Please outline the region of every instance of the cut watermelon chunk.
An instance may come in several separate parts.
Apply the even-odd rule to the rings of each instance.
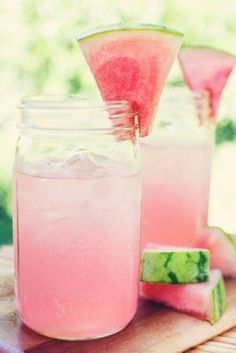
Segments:
[[[116,100],[125,100],[130,102],[133,110],[138,114],[141,136],[145,136],[150,133],[157,106],[164,84],[182,40],[183,34],[160,26],[140,24],[134,25],[127,25],[117,24],[115,25],[105,26],[85,33],[78,38],[78,42],[90,68],[94,76],[102,96],[105,101]]]
[[[202,230],[202,232],[196,244],[196,245],[210,250],[211,254],[211,258],[210,265],[212,269],[220,269],[225,277],[236,277],[236,235],[231,235],[226,233],[221,229],[217,227],[207,227]]]
[[[219,107],[221,95],[228,78],[236,64],[236,57],[227,53],[216,49],[204,47],[186,47],[181,49],[178,56],[179,58],[180,65],[182,69],[185,81],[187,85],[192,91],[197,92],[207,91],[209,93],[210,103],[210,119],[215,122],[216,116]]]
[[[150,284],[141,282],[140,289],[141,296],[146,299],[158,302],[164,304],[177,310],[197,317],[203,319],[210,321],[212,324],[219,320],[223,313],[226,305],[226,296],[224,283],[222,275],[219,270],[210,270],[210,278],[209,282],[182,285],[174,284]]]
[[[141,280],[145,282],[158,283],[174,283],[178,284],[202,282],[208,280],[209,276],[209,251],[203,249],[175,247],[170,247],[160,246],[152,244],[148,244],[148,247],[143,252]]]

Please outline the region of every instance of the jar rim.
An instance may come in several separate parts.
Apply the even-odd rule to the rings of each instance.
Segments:
[[[91,99],[86,97],[79,94],[44,94],[40,95],[27,95],[22,97],[19,106],[20,109],[70,109],[74,110],[78,109],[85,109],[100,110],[115,109],[120,108],[129,111],[131,110],[130,103],[125,100],[117,100],[99,101],[93,98]]]
[[[137,128],[136,115],[133,111],[130,102],[123,100],[117,100],[101,101],[76,94],[44,94],[42,95],[30,95],[22,97],[19,107],[22,112],[22,118],[20,124],[18,125],[20,129],[35,130],[66,131],[82,132],[91,131],[105,133],[113,133],[118,130],[133,130]],[[89,114],[96,115],[97,112],[99,116],[98,119],[86,119],[81,120],[81,116],[85,115],[87,118]],[[63,122],[63,117],[66,117],[65,122]],[[79,125],[83,121],[83,126]]]

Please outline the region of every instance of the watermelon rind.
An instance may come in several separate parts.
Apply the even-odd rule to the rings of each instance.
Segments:
[[[232,235],[228,233],[224,232],[225,236],[231,244],[231,245],[235,251],[236,253],[236,236]]]
[[[175,251],[173,248],[167,249],[154,249],[146,248],[143,253],[141,276],[141,281],[153,283],[168,283],[179,284],[203,282],[208,280],[209,276],[210,252],[205,249],[192,249],[194,248],[184,249],[180,248]]]
[[[232,56],[234,59],[235,55],[234,54],[222,49],[215,47],[204,45],[197,45],[185,44],[181,46],[181,51],[185,50],[186,49],[203,49],[211,51],[214,51],[220,54],[226,55],[228,56]]]
[[[209,250],[211,254],[210,265],[210,269],[218,269],[222,272],[223,276],[228,278],[232,277],[236,277],[236,235],[230,234],[224,231],[222,228],[214,226],[208,226],[202,229],[195,244],[196,247],[204,248]]]
[[[197,318],[209,321],[212,324],[216,323],[222,316],[226,308],[227,300],[225,286],[222,274],[219,270],[210,270],[209,281],[200,283],[184,284],[158,284],[142,282],[140,284],[140,294],[144,299],[153,301],[158,303],[163,304],[180,312],[188,314]]]
[[[183,33],[180,32],[173,29],[171,29],[165,26],[151,24],[139,23],[126,24],[120,23],[114,23],[116,24],[112,24],[101,26],[99,26],[89,30],[83,32],[79,34],[76,38],[78,41],[87,40],[92,37],[100,35],[102,35],[105,33],[115,31],[115,32],[120,31],[131,31],[133,30],[137,32],[138,30],[143,31],[154,31],[163,32],[163,34],[171,35],[175,35],[179,37],[183,37]]]
[[[224,276],[220,275],[219,281],[213,289],[212,291],[213,303],[213,309],[211,312],[212,315],[211,316],[209,319],[212,324],[213,324],[219,320],[223,314],[226,306],[226,292],[223,277]]]
[[[221,227],[217,226],[208,226],[207,228],[210,230],[217,230],[221,232],[229,242],[235,251],[236,253],[236,235],[231,234],[223,230]]]

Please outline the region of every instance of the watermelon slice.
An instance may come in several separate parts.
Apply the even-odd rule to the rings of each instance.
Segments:
[[[209,265],[210,261],[209,256],[209,251],[204,249],[173,247],[167,247],[150,244],[143,252],[141,276],[141,280],[145,282],[158,283],[177,283],[175,284],[191,283],[207,281],[209,277]]]
[[[158,102],[166,79],[183,38],[183,34],[160,26],[142,24],[130,25],[115,24],[98,28],[81,35],[78,40],[81,49],[94,76],[104,101],[125,100],[130,102],[134,112],[138,114],[139,120],[140,132],[141,136],[145,136],[150,133]]]
[[[185,284],[181,285],[175,284],[152,284],[141,282],[140,289],[141,296],[146,299],[159,302],[182,312],[210,321],[212,324],[219,320],[223,313],[226,305],[226,296],[224,283],[222,275],[219,270],[210,270],[210,278],[209,282],[190,284]]]
[[[183,47],[178,54],[180,65],[182,69],[185,81],[187,85],[192,91],[197,92],[207,91],[209,93],[210,103],[210,118],[212,121],[216,121],[216,116],[219,105],[222,92],[228,78],[236,64],[236,57],[227,53],[216,49],[205,47]]]
[[[201,234],[196,244],[196,246],[205,248],[210,250],[211,254],[211,263],[210,265],[212,269],[219,268],[225,277],[236,277],[236,235],[231,235],[226,233],[221,229],[217,227],[207,227],[203,229]]]

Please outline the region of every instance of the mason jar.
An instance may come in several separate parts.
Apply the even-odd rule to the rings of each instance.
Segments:
[[[213,132],[208,122],[209,105],[207,96],[203,94],[197,94],[191,95],[179,89],[172,89],[165,92],[160,104],[153,131],[150,135],[142,140],[141,151],[143,162],[143,202],[142,225],[142,249],[149,243],[176,246],[194,246],[201,229],[207,225],[208,217],[209,184],[210,180]]]
[[[22,321],[33,330],[49,337],[68,340],[92,339],[112,334],[124,328],[132,319],[136,311],[138,294],[139,270],[140,214],[140,166],[137,131],[137,126],[134,115],[126,102],[108,102],[101,105],[81,99],[77,95],[61,96],[49,96],[24,97],[21,102],[21,118],[19,126],[20,134],[17,145],[14,169],[14,241],[17,307]]]

